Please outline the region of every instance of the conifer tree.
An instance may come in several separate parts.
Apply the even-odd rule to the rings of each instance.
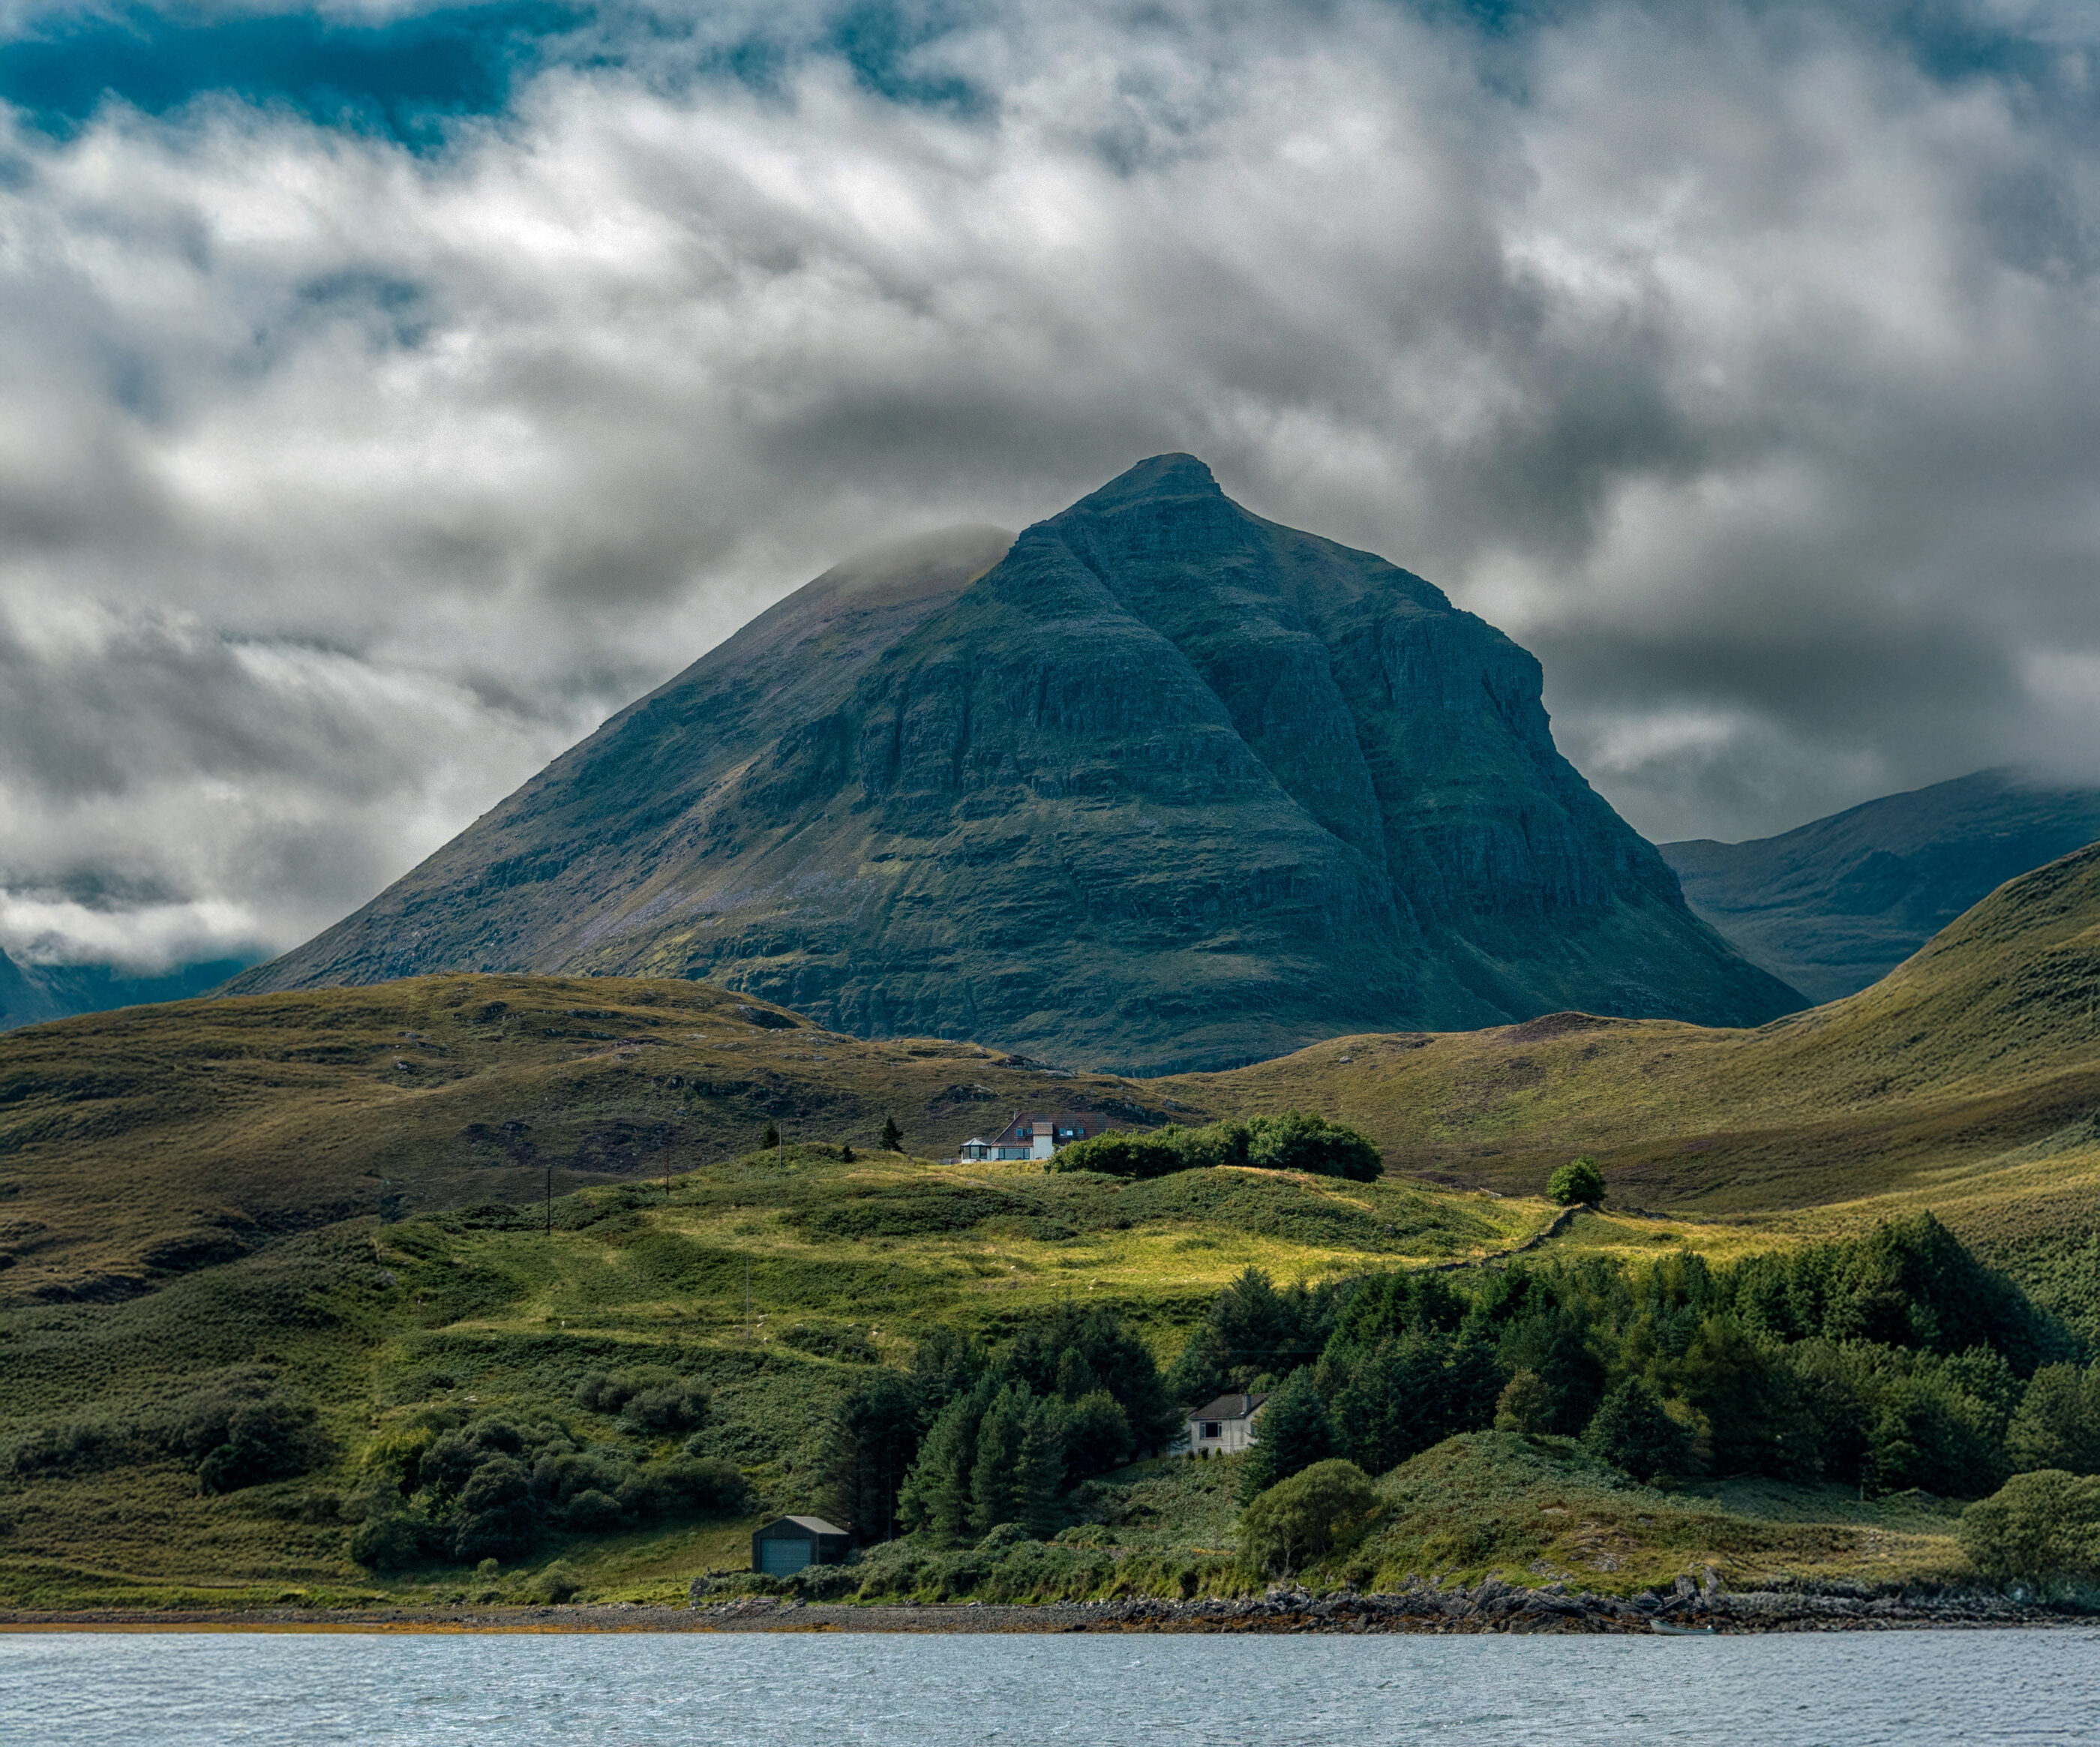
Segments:
[[[881,1149],[891,1151],[902,1151],[902,1132],[891,1116],[886,1115],[880,1138]]]
[[[898,1520],[908,1529],[923,1529],[941,1542],[953,1544],[965,1540],[970,1529],[973,1469],[982,1424],[995,1392],[988,1379],[948,1402],[929,1431],[901,1493]]]
[[[1255,1442],[1245,1459],[1240,1488],[1242,1503],[1314,1463],[1335,1455],[1335,1434],[1326,1406],[1315,1385],[1312,1368],[1303,1365],[1293,1372],[1268,1401],[1255,1423]]]
[[[969,1527],[979,1537],[999,1524],[1019,1522],[1024,1513],[1028,1480],[1023,1467],[1024,1444],[1028,1436],[1030,1398],[1024,1385],[1008,1383],[991,1402],[980,1422],[971,1473]]]

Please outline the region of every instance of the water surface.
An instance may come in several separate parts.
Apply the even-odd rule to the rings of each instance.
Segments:
[[[187,1746],[227,1743],[370,1744],[754,1744],[754,1747],[946,1747],[961,1743],[1069,1743],[1106,1747],[1305,1747],[1311,1744],[1758,1742],[1760,1747],[1876,1747],[1876,1744],[2093,1742],[2100,1739],[2100,1630],[2074,1629],[1671,1638],[1562,1637],[655,1635],[0,1634],[0,1740],[11,1747]]]

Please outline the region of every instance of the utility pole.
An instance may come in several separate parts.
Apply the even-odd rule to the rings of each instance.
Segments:
[[[745,1317],[744,1332],[748,1340],[751,1336],[751,1265],[749,1259],[747,1255],[745,1274]]]
[[[551,1162],[546,1166],[545,1188],[545,1236],[551,1237]]]

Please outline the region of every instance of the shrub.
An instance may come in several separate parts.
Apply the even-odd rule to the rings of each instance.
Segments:
[[[1374,1145],[1364,1135],[1337,1122],[1293,1110],[1277,1116],[1258,1116],[1249,1122],[1246,1162],[1260,1167],[1293,1170],[1360,1181],[1374,1180],[1382,1171],[1382,1158]]]
[[[1275,1577],[1288,1576],[1330,1552],[1349,1544],[1369,1526],[1380,1507],[1368,1476],[1345,1459],[1321,1461],[1260,1493],[1241,1514],[1239,1529],[1241,1557],[1256,1573]]]
[[[512,1457],[497,1454],[479,1462],[460,1493],[452,1523],[452,1556],[457,1562],[470,1563],[485,1557],[514,1558],[530,1550],[535,1526],[529,1475],[522,1463]]]
[[[743,1508],[749,1493],[743,1474],[730,1462],[717,1458],[685,1455],[671,1459],[646,1476],[646,1493],[643,1507],[650,1514],[676,1515],[732,1513]]]
[[[1131,1179],[1149,1179],[1191,1169],[1247,1165],[1369,1180],[1381,1170],[1381,1158],[1374,1144],[1359,1132],[1317,1115],[1291,1110],[1277,1116],[1261,1116],[1246,1123],[1229,1120],[1191,1129],[1171,1124],[1149,1132],[1113,1132],[1074,1144],[1058,1153],[1049,1168],[1054,1171],[1093,1171]]]
[[[565,1561],[557,1560],[551,1563],[532,1579],[524,1587],[523,1593],[532,1599],[554,1605],[566,1602],[579,1593],[581,1585],[577,1574]]]
[[[854,1328],[819,1324],[797,1324],[789,1327],[780,1338],[784,1343],[804,1352],[847,1362],[871,1365],[879,1362],[879,1353],[867,1337]]]
[[[711,1401],[704,1387],[690,1380],[680,1381],[636,1392],[621,1410],[621,1418],[630,1424],[646,1430],[672,1433],[695,1432],[706,1423]]]
[[[625,1512],[616,1496],[592,1486],[574,1493],[558,1508],[558,1521],[562,1528],[581,1533],[602,1533],[619,1527],[625,1519]]]
[[[1579,1157],[1557,1168],[1548,1180],[1547,1192],[1549,1198],[1563,1207],[1580,1205],[1595,1206],[1604,1199],[1606,1192],[1604,1178],[1594,1160],[1587,1157]]]
[[[1604,1399],[1583,1434],[1582,1443],[1590,1454],[1640,1480],[1661,1476],[1683,1476],[1690,1471],[1694,1457],[1689,1429],[1670,1415],[1646,1383],[1630,1378]]]
[[[1982,1573],[1996,1579],[2089,1579],[2100,1576],[2100,1478],[2045,1470],[2016,1476],[1994,1495],[1970,1506],[1962,1516],[1958,1535],[1964,1551]]]
[[[368,1517],[352,1534],[350,1543],[351,1557],[359,1564],[374,1570],[398,1570],[416,1564],[427,1555],[430,1526],[426,1520],[408,1511],[395,1511]]]

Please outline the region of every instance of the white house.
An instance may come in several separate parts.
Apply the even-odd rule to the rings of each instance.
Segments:
[[[1188,1419],[1189,1454],[1192,1456],[1242,1452],[1257,1440],[1255,1422],[1269,1396],[1266,1394],[1236,1393],[1222,1396],[1195,1411]]]
[[[958,1158],[964,1161],[1049,1159],[1059,1147],[1105,1132],[1118,1125],[1094,1112],[1070,1112],[1059,1115],[1017,1114],[998,1136],[990,1140],[973,1138],[959,1148]]]

